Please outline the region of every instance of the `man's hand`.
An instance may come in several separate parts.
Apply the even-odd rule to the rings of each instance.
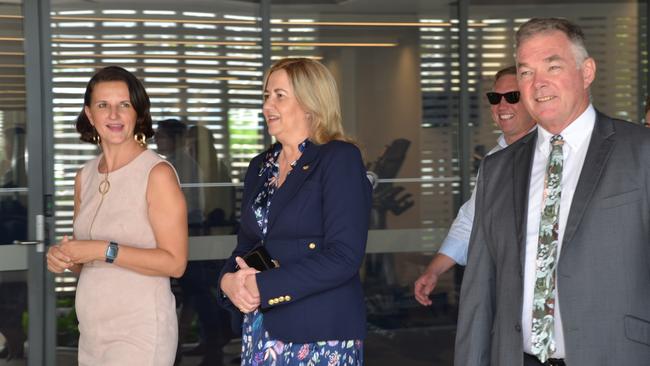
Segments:
[[[260,297],[255,278],[255,274],[259,272],[253,268],[249,267],[242,258],[236,256],[236,261],[240,268],[237,272],[224,274],[221,281],[221,289],[236,307],[243,313],[250,313],[259,307],[260,303]]]
[[[436,286],[440,275],[444,273],[454,266],[456,263],[453,259],[443,254],[436,254],[425,271],[414,283],[414,294],[417,301],[424,306],[430,306],[432,302],[429,297],[430,294]]]

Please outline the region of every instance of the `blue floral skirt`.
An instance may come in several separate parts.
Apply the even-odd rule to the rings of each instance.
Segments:
[[[270,339],[269,335],[263,324],[263,314],[257,310],[255,312],[245,315],[242,330],[242,366],[363,366],[363,342],[359,340],[334,340],[311,343],[296,343]]]

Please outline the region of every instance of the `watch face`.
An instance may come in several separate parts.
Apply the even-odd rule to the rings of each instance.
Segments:
[[[108,247],[106,254],[107,257],[115,259],[114,258],[116,257],[117,253],[117,247],[116,247],[112,245]]]
[[[117,255],[118,251],[118,245],[115,243],[111,242],[107,248],[106,251],[106,262],[111,263],[114,261]]]

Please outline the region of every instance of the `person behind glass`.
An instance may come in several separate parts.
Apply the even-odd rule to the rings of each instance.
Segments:
[[[20,126],[12,126],[4,129],[0,135],[3,139],[4,160],[0,160],[0,189],[7,188],[27,188],[27,177],[25,153],[26,132],[24,127]],[[25,194],[13,193],[0,193],[0,245],[11,244],[16,240],[27,240],[27,197]]]
[[[188,152],[186,148],[187,131],[187,127],[184,123],[177,119],[172,118],[159,121],[155,135],[155,139],[158,153],[164,156],[167,161],[173,166],[178,176],[181,183],[197,184],[203,181],[203,174],[196,161]],[[201,235],[204,218],[203,212],[204,208],[204,191],[202,187],[187,187],[183,189],[186,202],[188,214],[189,235]]]
[[[109,66],[98,71],[89,81],[84,97],[84,106],[77,119],[76,127],[82,141],[98,144],[103,152],[83,166],[76,175],[74,194],[74,238],[65,237],[60,243],[49,248],[47,256],[48,269],[58,274],[68,269],[79,274],[75,303],[79,324],[79,365],[173,365],[177,343],[177,323],[174,297],[171,291],[169,277],[181,277],[186,266],[188,247],[186,207],[177,176],[172,166],[146,147],[145,140],[153,135],[149,99],[141,82],[132,74],[121,67]]]
[[[203,182],[212,183],[233,183],[226,158],[219,157],[215,145],[216,141],[211,130],[202,125],[190,125],[187,130],[186,145],[187,152],[197,163],[203,176]],[[235,187],[215,187],[204,190],[205,201],[204,206],[204,215],[205,219],[203,235],[230,235],[235,233],[235,221],[234,216],[236,196]]]
[[[264,98],[263,111],[269,132],[278,141],[251,161],[245,177],[240,227],[237,247],[226,263],[220,279],[220,284],[226,305],[245,314],[242,329],[242,365],[296,365],[300,364],[325,365],[363,365],[363,341],[366,331],[365,307],[359,271],[365,252],[371,204],[371,189],[359,149],[345,136],[342,128],[338,93],[332,74],[320,63],[310,59],[281,59],[271,67],[264,80]],[[280,267],[259,272],[247,266],[241,256],[262,244]]]
[[[495,80],[492,90],[485,94],[491,106],[491,117],[502,132],[497,141],[497,145],[486,154],[490,155],[505,148],[529,133],[535,126],[535,122],[521,102],[516,75],[516,69],[514,65],[499,70],[495,75]],[[437,284],[439,277],[457,264],[466,265],[468,249],[474,216],[475,200],[476,191],[474,190],[469,200],[462,205],[439,251],[434,256],[424,273],[414,282],[414,294],[417,301],[424,306],[430,306],[432,302],[429,296]]]
[[[11,244],[16,240],[27,240],[27,207],[26,196],[18,193],[2,194],[1,189],[6,188],[27,188],[27,176],[25,160],[25,148],[26,132],[24,127],[20,126],[5,127],[0,135],[3,139],[4,159],[0,160],[0,245]],[[27,309],[27,298],[26,271],[0,271],[0,315],[0,333],[5,339],[4,349],[0,353],[0,359],[5,358],[7,361],[24,358],[24,343],[27,338],[23,326],[23,314]]]
[[[215,280],[221,272],[225,259],[219,260],[195,260],[189,261],[184,275],[179,280],[183,293],[183,306],[179,318],[179,342],[183,342],[191,331],[192,324],[198,324],[199,336],[199,344],[192,349],[182,350],[182,356],[203,356],[199,365],[219,366],[223,364],[223,347],[234,337],[231,328],[231,317],[228,311],[218,305],[217,294],[218,284]],[[203,125],[192,125],[187,128],[184,148],[185,152],[198,166],[201,173],[201,183],[231,182],[227,166],[218,156],[212,131]],[[233,210],[235,194],[234,187],[202,188],[201,193],[205,198],[202,204],[204,221],[198,235],[233,235],[233,224],[231,218]],[[199,320],[194,323],[195,314]]]

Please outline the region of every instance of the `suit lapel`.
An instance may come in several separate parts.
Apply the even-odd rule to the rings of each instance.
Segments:
[[[513,172],[514,177],[513,181],[513,185],[516,233],[516,238],[520,254],[521,268],[524,268],[526,237],[526,226],[528,214],[528,195],[530,183],[531,166],[533,161],[537,138],[537,129],[524,137],[520,141],[521,145],[515,154]]]
[[[614,140],[614,130],[613,121],[600,113],[597,113],[596,121],[594,127],[591,139],[572,201],[564,232],[563,245],[571,242],[580,222],[598,184],[607,161],[611,153]]]
[[[304,152],[281,187],[276,191],[272,200],[267,229],[267,233],[271,228],[281,212],[291,200],[307,178],[314,170],[318,162],[318,154],[322,145],[311,144]]]

